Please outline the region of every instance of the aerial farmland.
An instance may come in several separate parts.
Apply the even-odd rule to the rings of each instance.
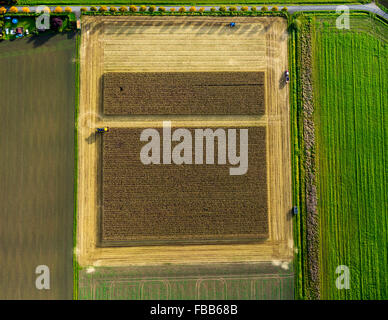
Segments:
[[[122,18],[118,17],[85,17],[83,28],[84,35],[81,47],[81,92],[79,132],[78,246],[79,264],[116,267],[135,266],[146,262],[150,264],[173,263],[178,271],[185,264],[212,263],[263,262],[275,259],[287,264],[289,270],[292,254],[291,220],[288,215],[291,202],[290,150],[287,129],[287,87],[283,85],[279,91],[278,81],[273,74],[287,65],[287,41],[285,21],[281,18],[237,18],[240,27],[231,31],[226,25],[230,19],[147,17]],[[247,176],[229,176],[227,165],[177,166],[144,166],[139,160],[140,145],[139,136],[145,128],[157,128],[161,132],[164,119],[172,122],[172,130],[186,126],[192,133],[197,128],[232,128],[249,130],[249,168]],[[109,131],[101,136],[94,133],[94,127],[109,127]],[[268,59],[268,54],[276,54],[274,60]],[[203,55],[211,57],[204,63]]]
[[[105,115],[185,115],[263,115],[265,110],[264,80],[265,76],[264,72],[162,72],[158,73],[146,72],[124,73],[115,72],[104,74],[103,81],[103,106]],[[162,94],[164,99],[159,99]]]
[[[102,214],[102,241],[104,245],[117,243],[121,245],[135,241],[169,242],[173,243],[243,241],[255,241],[268,238],[268,220],[265,127],[250,127],[249,132],[249,147],[254,150],[249,153],[249,169],[247,175],[231,176],[225,165],[204,164],[200,165],[162,166],[144,166],[139,157],[141,143],[138,138],[143,130],[132,128],[114,128],[103,137],[102,154],[103,189],[102,194],[103,209]]]
[[[237,300],[387,300],[387,194],[386,185],[388,81],[388,11],[385,1],[361,2],[274,1],[269,6],[251,1],[224,5],[221,0],[191,3],[159,0],[151,4],[141,2],[70,0],[57,5],[56,1],[0,0],[0,108],[4,120],[1,134],[0,195],[0,299],[149,300],[150,307],[133,302],[133,310],[152,317],[170,315],[184,318],[192,312],[229,314],[235,309],[241,319],[248,319],[249,309]],[[183,300],[203,300],[190,310]],[[174,307],[160,300],[180,300]],[[220,304],[206,300],[227,300]]]
[[[0,174],[2,182],[1,199],[2,206],[0,231],[2,244],[0,252],[1,266],[0,299],[73,299],[73,257],[72,253],[73,241],[72,233],[73,223],[74,185],[74,130],[75,76],[76,39],[74,34],[51,37],[44,37],[34,42],[30,42],[26,39],[9,44],[5,42],[0,43],[0,62],[2,66],[0,91],[2,96],[0,106],[3,116],[2,138],[0,142],[3,158],[0,167]],[[35,268],[40,265],[46,265],[52,270],[52,282],[57,284],[49,291],[38,291],[35,286]]]

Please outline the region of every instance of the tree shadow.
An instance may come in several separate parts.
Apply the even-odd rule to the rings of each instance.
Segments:
[[[287,211],[287,215],[286,217],[287,221],[293,220],[292,219],[294,215],[293,208],[291,208],[291,209]]]
[[[33,35],[33,36],[28,38],[28,43],[33,43],[33,45],[35,48],[43,45],[46,44],[46,43],[57,35],[57,33],[52,32],[48,31],[44,31],[44,34],[40,33],[37,35]]]
[[[284,74],[285,73],[282,73],[279,80],[279,89],[283,89],[286,85],[287,84],[286,81]]]
[[[96,139],[96,132],[92,132],[89,136],[90,137],[88,137],[84,140],[89,144],[95,143]]]
[[[70,31],[65,33],[67,37],[67,39],[70,39],[68,40],[75,38],[75,37],[77,33],[76,31]]]

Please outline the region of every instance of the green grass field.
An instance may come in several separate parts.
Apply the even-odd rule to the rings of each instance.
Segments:
[[[220,4],[231,5],[246,4],[251,5],[268,4],[266,5],[275,4],[329,4],[352,3],[367,3],[370,1],[364,0],[345,0],[341,1],[337,0],[267,0],[235,0],[237,1],[229,0],[199,0],[195,1],[187,0],[155,0],[151,1],[137,0],[128,1],[124,0],[22,0],[18,1],[18,5],[34,5],[38,4],[59,5],[73,4],[76,5],[95,5],[102,4],[106,5],[113,4],[115,5],[120,4],[129,5],[134,4],[139,5],[143,4],[148,5],[215,5]]]
[[[287,269],[267,263],[230,264],[191,266],[180,266],[172,265],[156,266],[96,268],[94,272],[90,272],[86,269],[80,270],[79,281],[79,300],[97,300],[101,299],[108,300],[186,300],[195,300],[199,299],[210,300],[253,300],[276,299],[294,299],[293,274],[292,265]]]
[[[317,19],[314,44],[315,77],[314,81],[316,143],[318,202],[318,207],[320,218],[320,242],[321,250],[320,263],[321,285],[321,299],[388,299],[387,234],[388,209],[387,176],[388,159],[387,154],[388,71],[387,67],[388,55],[388,26],[365,16],[351,17],[351,29],[346,31],[335,29],[335,20]],[[336,277],[335,270],[338,265],[347,265],[350,269],[350,290],[338,290],[335,285]]]

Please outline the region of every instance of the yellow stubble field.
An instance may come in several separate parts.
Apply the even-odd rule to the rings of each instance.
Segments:
[[[76,252],[80,266],[111,266],[173,264],[274,261],[291,261],[293,255],[292,224],[290,210],[292,206],[288,87],[281,81],[287,66],[287,23],[285,19],[276,17],[232,17],[237,26],[232,29],[228,27],[229,17],[162,17],[158,16],[108,17],[86,17],[82,18],[80,105],[78,129],[78,223]],[[269,229],[269,240],[249,244],[207,245],[180,245],[125,247],[99,247],[101,201],[99,194],[101,179],[99,172],[99,160],[101,156],[99,137],[94,134],[95,128],[99,126],[138,128],[161,127],[163,120],[170,120],[173,126],[194,127],[224,127],[267,126],[267,178]],[[102,75],[108,72],[191,72],[227,71],[264,71],[266,83],[266,112],[264,116],[170,116],[166,119],[158,115],[140,116],[103,116],[102,111]]]

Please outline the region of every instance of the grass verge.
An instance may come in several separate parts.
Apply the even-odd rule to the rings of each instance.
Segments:
[[[74,280],[73,297],[74,301],[78,299],[78,274],[80,269],[78,264],[76,252],[75,252],[77,244],[77,219],[78,197],[78,123],[80,95],[80,52],[81,34],[79,31],[76,36],[76,70],[75,93],[75,107],[74,130],[74,156],[75,160],[74,167],[74,200],[73,235],[73,274]]]
[[[387,85],[385,80],[388,76],[384,63],[388,58],[387,31],[387,24],[384,20],[372,14],[359,12],[350,15],[350,30],[335,28],[336,14],[319,13],[303,14],[299,26],[291,29],[290,44],[290,61],[291,81],[290,86],[293,190],[293,201],[299,208],[300,215],[294,220],[295,260],[295,298],[304,299],[311,297],[311,284],[308,272],[309,267],[306,231],[306,187],[305,182],[306,170],[304,152],[302,101],[299,35],[306,17],[314,23],[312,38],[314,57],[314,121],[316,133],[316,182],[318,194],[319,229],[319,266],[321,299],[387,299],[387,266],[386,261],[387,251],[386,174],[384,170],[387,166],[386,151],[387,147],[386,108],[388,104]],[[336,268],[340,265],[347,265],[350,270],[350,290],[340,290],[336,289]]]
[[[315,23],[316,28],[314,46],[314,70],[315,120],[317,136],[317,170],[318,206],[320,213],[320,266],[322,299],[388,299],[387,268],[387,179],[386,173],[387,161],[386,152],[387,148],[386,109],[388,102],[388,91],[386,62],[388,58],[388,49],[387,24],[377,19],[372,15],[350,17],[350,30],[336,30],[334,18],[316,18]],[[350,290],[337,290],[336,280],[339,275],[335,271],[339,265],[346,265],[350,271]]]

